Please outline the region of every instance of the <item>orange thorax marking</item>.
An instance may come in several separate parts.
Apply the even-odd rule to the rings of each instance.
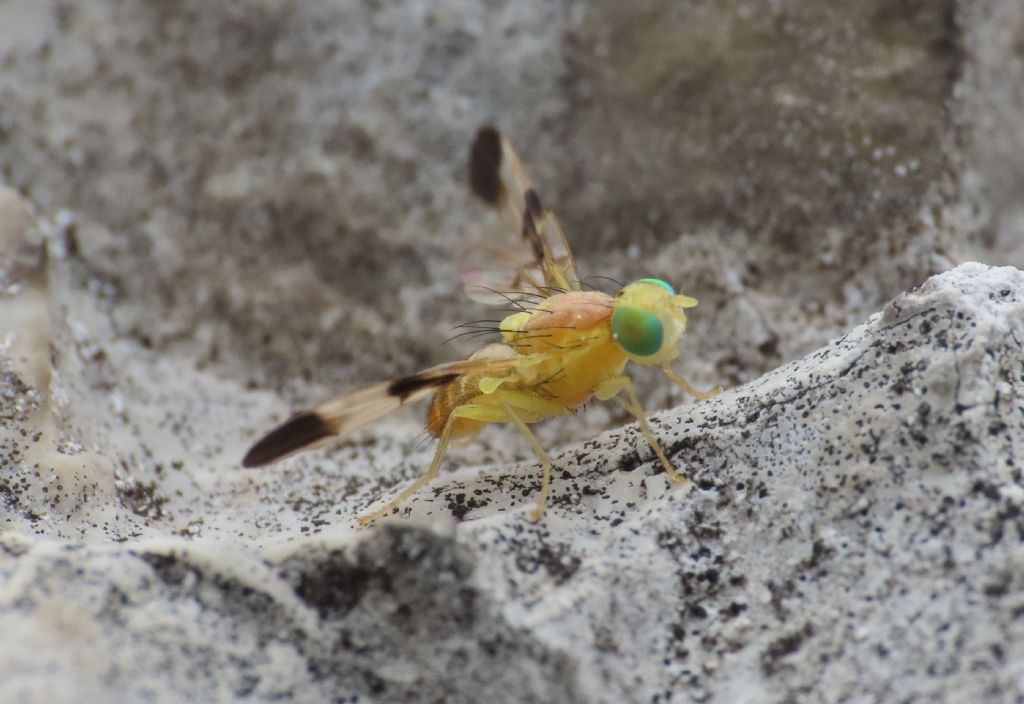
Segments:
[[[580,344],[580,339],[596,328],[610,325],[613,301],[608,295],[598,292],[572,292],[553,296],[547,299],[529,313],[521,333],[514,338],[517,342],[516,347],[520,354],[529,354],[535,352],[549,352],[558,347],[568,347]]]
[[[612,298],[600,292],[570,292],[549,297],[533,310],[511,316],[502,326],[507,343],[514,352],[511,356],[517,361],[515,371],[498,389],[532,392],[538,398],[556,402],[567,412],[588,400],[598,385],[621,372],[629,358],[611,335]],[[488,396],[480,392],[479,382],[488,372],[466,374],[437,391],[428,414],[428,432],[435,437],[439,436],[453,409],[467,403],[488,403]],[[476,435],[485,422],[469,419],[458,419],[452,430],[452,437]],[[523,409],[522,416],[526,422],[535,422],[546,418]]]

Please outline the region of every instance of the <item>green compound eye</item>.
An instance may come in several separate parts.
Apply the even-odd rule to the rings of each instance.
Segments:
[[[663,339],[663,327],[657,316],[643,309],[623,305],[617,307],[612,316],[612,327],[613,333],[620,346],[629,353],[638,356],[651,356],[660,350]]]
[[[654,284],[660,286],[666,290],[670,295],[676,295],[676,291],[671,285],[664,281],[660,279],[654,278],[642,278],[635,283],[649,283]]]

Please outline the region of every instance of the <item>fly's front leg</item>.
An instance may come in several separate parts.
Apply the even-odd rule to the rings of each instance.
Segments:
[[[684,378],[672,370],[666,363],[662,368],[665,375],[691,396],[699,400],[707,400],[716,396],[722,392],[722,386],[717,386],[707,391],[700,391],[695,388]]]
[[[675,469],[667,457],[651,430],[647,422],[646,415],[636,395],[631,379],[623,374],[610,379],[604,382],[595,389],[595,395],[601,400],[614,400],[622,406],[634,416],[638,422],[641,431],[671,479],[678,484],[685,484],[689,482],[689,478]],[[624,391],[626,395],[625,400],[618,397],[619,393]]]

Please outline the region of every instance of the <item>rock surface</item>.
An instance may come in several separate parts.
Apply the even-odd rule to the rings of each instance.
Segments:
[[[1017,268],[955,263],[975,259],[1024,267],[1019,180],[1024,176],[1024,59],[1015,40],[1024,26],[1024,6],[1012,0],[972,3],[690,3],[488,3],[180,2],[171,7],[135,0],[50,4],[10,0],[0,13],[0,255],[0,702],[165,701],[558,702],[1017,701],[1024,697],[1024,376],[1024,275]],[[699,297],[680,369],[700,386],[732,387],[717,399],[655,415],[655,430],[696,483],[688,493],[668,483],[633,426],[597,435],[623,417],[603,408],[540,429],[556,463],[553,497],[544,523],[526,521],[540,478],[512,432],[500,428],[452,454],[454,467],[385,526],[358,532],[352,518],[424,470],[430,458],[417,417],[403,413],[328,448],[262,471],[241,471],[237,461],[253,437],[292,410],[350,387],[463,355],[473,346],[436,347],[454,324],[483,316],[459,296],[453,259],[463,232],[480,213],[464,194],[464,151],[475,126],[498,119],[565,224],[586,273],[664,277]],[[639,375],[645,403],[655,409],[682,400],[673,386]]]
[[[407,515],[375,530],[326,529],[318,536],[286,539],[296,529],[270,530],[239,492],[200,493],[195,514],[229,513],[237,535],[204,522],[205,540],[152,536],[167,505],[104,494],[100,463],[86,453],[38,454],[40,439],[5,431],[4,453],[30,471],[4,490],[8,522],[22,526],[2,536],[0,627],[10,645],[1,669],[11,701],[205,700],[392,701],[785,701],[816,693],[826,699],[1009,701],[1023,693],[1024,525],[1024,272],[970,264],[931,279],[837,342],[699,406],[660,415],[654,421],[670,453],[695,479],[692,491],[673,488],[630,427],[556,455],[557,476],[548,515],[540,525],[527,522],[522,505],[538,482],[533,466],[462,468],[410,502]],[[55,539],[74,525],[146,536],[110,544]],[[263,496],[263,509],[283,509],[281,496]],[[55,537],[32,539],[29,528]]]

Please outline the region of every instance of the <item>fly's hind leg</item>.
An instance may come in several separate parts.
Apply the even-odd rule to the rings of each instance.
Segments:
[[[456,417],[453,412],[447,420],[439,437],[439,443],[430,467],[426,474],[404,489],[396,498],[380,509],[362,516],[358,520],[359,527],[365,527],[371,525],[389,514],[408,498],[436,477],[444,458],[450,439],[451,431]]]
[[[439,443],[429,470],[422,476],[381,509],[359,518],[359,526],[371,525],[389,514],[420,489],[437,477],[450,440],[453,424],[459,417],[491,423],[512,422],[526,439],[542,465],[543,475],[541,490],[536,506],[530,515],[530,520],[537,521],[543,516],[550,490],[551,476],[551,465],[550,458],[517,410],[527,413],[532,418],[565,414],[566,410],[564,406],[528,393],[498,388],[491,393],[487,403],[465,404],[454,408],[446,422],[439,437]]]
[[[631,379],[624,375],[611,378],[597,387],[594,394],[601,400],[614,400],[632,414],[637,420],[641,431],[663,466],[666,472],[673,481],[682,485],[689,482],[689,478],[684,474],[676,470],[667,457],[651,430],[647,422],[646,415],[636,395]],[[618,393],[625,391],[626,400],[619,398]]]
[[[455,407],[446,421],[438,440],[438,445],[429,470],[412,484],[407,487],[394,499],[382,508],[359,518],[358,523],[362,528],[374,523],[392,512],[407,499],[431,481],[436,478],[444,459],[454,423],[459,418],[471,418],[491,422],[497,422],[504,419],[500,409],[492,409],[469,404]]]

